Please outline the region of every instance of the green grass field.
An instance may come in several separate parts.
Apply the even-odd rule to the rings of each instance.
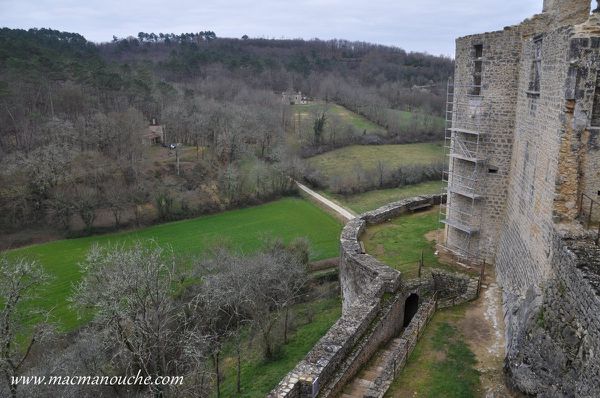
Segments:
[[[342,226],[334,218],[309,202],[298,198],[286,198],[281,200],[258,206],[187,220],[158,225],[134,231],[75,239],[57,241],[14,250],[8,253],[9,256],[22,256],[39,261],[54,279],[50,285],[37,293],[39,298],[30,305],[39,305],[46,309],[52,309],[52,313],[63,329],[70,330],[80,325],[81,321],[77,317],[75,311],[69,307],[67,301],[73,286],[81,277],[78,263],[84,259],[89,248],[96,243],[102,245],[118,243],[131,243],[137,240],[153,240],[159,245],[171,247],[176,255],[185,257],[202,255],[212,245],[222,242],[228,242],[233,248],[246,252],[257,251],[265,237],[278,237],[288,241],[297,237],[307,237],[311,245],[311,260],[317,260],[338,256],[339,236]]]
[[[371,191],[359,194],[346,196],[337,194],[325,193],[320,193],[331,198],[336,202],[343,206],[352,210],[357,214],[361,214],[368,211],[373,210],[392,202],[421,195],[436,194],[440,193],[443,185],[441,181],[433,181],[419,184],[406,186],[398,188]]]
[[[318,170],[326,177],[339,176],[353,172],[355,165],[360,165],[366,170],[375,170],[379,161],[383,162],[388,170],[392,170],[402,166],[411,165],[424,165],[434,163],[443,160],[443,145],[440,143],[420,143],[416,144],[394,145],[363,146],[355,145],[324,153],[307,159],[309,165]]]
[[[436,312],[433,317],[431,322],[425,330],[424,334],[417,344],[405,367],[393,383],[385,396],[387,398],[421,397],[430,398],[444,397],[449,398],[471,398],[483,396],[481,389],[480,375],[476,368],[476,357],[467,344],[460,330],[460,323],[465,313],[465,305]]]
[[[418,262],[423,251],[424,262],[426,267],[440,267],[445,268],[434,254],[435,250],[434,242],[427,239],[425,235],[438,228],[438,211],[437,207],[428,211],[404,215],[385,223],[369,227],[365,232],[362,239],[367,252],[386,264],[400,271],[408,278],[418,277]]]
[[[388,116],[397,120],[400,127],[407,130],[415,126],[420,129],[428,129],[431,131],[443,131],[445,127],[445,122],[443,118],[438,116],[426,115],[392,109],[386,109]]]
[[[326,110],[328,114],[332,114],[338,116],[342,121],[346,122],[356,128],[362,133],[365,129],[369,133],[376,133],[385,134],[385,129],[378,125],[338,104],[330,103],[326,104],[321,102],[317,102],[304,105],[294,105],[293,108],[296,113],[302,118],[309,117],[313,112]]]

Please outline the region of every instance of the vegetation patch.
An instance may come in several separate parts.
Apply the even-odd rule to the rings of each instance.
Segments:
[[[158,245],[171,248],[179,256],[193,256],[202,255],[208,248],[218,243],[227,242],[234,248],[247,253],[257,251],[265,238],[277,236],[287,242],[297,237],[306,237],[310,243],[312,260],[316,260],[334,257],[338,255],[338,242],[341,225],[330,215],[307,201],[295,198],[286,198],[269,204],[188,220],[169,223],[129,232],[59,241],[26,247],[9,252],[10,257],[22,256],[37,260],[53,279],[53,283],[38,293],[39,299],[31,304],[51,309],[54,316],[66,330],[73,329],[81,322],[66,301],[72,290],[73,284],[78,282],[81,277],[78,263],[84,260],[86,254],[93,244],[103,245],[153,240]]]
[[[244,354],[244,358],[241,369],[241,393],[237,394],[236,381],[236,371],[235,358],[233,354],[226,357],[224,361],[225,365],[221,395],[225,397],[231,397],[235,396],[244,398],[263,397],[276,386],[283,377],[296,366],[337,320],[341,315],[341,304],[339,298],[330,298],[294,306],[294,312],[296,316],[295,323],[298,325],[296,331],[291,334],[289,342],[280,348],[275,359],[270,361],[265,361],[254,343],[250,340]]]
[[[417,144],[393,145],[367,146],[350,146],[323,154],[308,159],[309,165],[321,172],[324,177],[330,178],[334,176],[341,176],[353,173],[359,165],[365,170],[376,170],[380,163],[384,165],[387,169],[392,169],[404,166],[413,165],[426,165],[439,161],[443,155],[443,146],[439,143],[421,143]]]
[[[312,115],[320,111],[324,111],[336,122],[340,121],[358,130],[361,134],[365,131],[368,133],[376,133],[385,134],[385,130],[380,126],[374,123],[362,116],[349,110],[341,105],[330,103],[315,102],[310,104],[298,105],[293,106],[296,115],[303,121],[308,120],[310,121]]]
[[[407,278],[416,277],[418,273],[418,265],[422,252],[425,267],[445,267],[435,255],[435,244],[424,236],[430,232],[438,229],[439,222],[438,209],[434,208],[428,211],[405,215],[392,220],[386,223],[369,227],[362,238],[367,252],[372,254],[381,261],[403,273]]]
[[[318,155],[307,159],[308,167],[304,176],[308,183],[315,187],[325,189],[329,192],[346,195],[352,195],[368,191],[401,187],[407,185],[412,185],[424,182],[439,180],[443,169],[442,156],[443,152],[442,145],[438,143],[422,143],[418,144],[363,146],[351,146]]]
[[[418,396],[423,397],[467,398],[481,396],[480,374],[476,369],[476,357],[467,344],[463,335],[460,331],[459,322],[464,318],[466,306],[460,306],[454,308],[442,310],[435,314],[421,339],[417,344],[408,361],[407,365],[394,382],[386,395],[389,398]]]

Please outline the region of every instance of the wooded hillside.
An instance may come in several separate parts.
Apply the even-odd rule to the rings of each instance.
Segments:
[[[114,224],[173,219],[261,201],[280,195],[291,189],[287,177],[301,174],[303,148],[320,142],[289,140],[294,114],[290,106],[282,102],[280,92],[287,90],[302,91],[305,95],[325,101],[338,103],[381,126],[395,142],[416,142],[423,136],[430,140],[436,135],[397,122],[390,110],[407,111],[422,115],[442,115],[444,82],[451,73],[453,63],[448,59],[360,42],[246,39],[224,39],[211,32],[178,35],[140,33],[137,38],[114,39],[112,43],[94,44],[78,34],[45,29],[16,30],[3,28],[0,32],[0,230],[9,231],[27,226],[62,225],[67,231],[79,226],[89,232],[101,217],[114,218]],[[167,143],[182,143],[181,152],[142,144],[151,118],[156,118],[165,128]]]

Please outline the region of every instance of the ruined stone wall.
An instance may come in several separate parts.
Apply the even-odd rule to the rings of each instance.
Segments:
[[[398,271],[392,269],[371,256],[363,253],[359,243],[360,236],[367,224],[377,224],[412,210],[439,204],[443,199],[434,195],[413,198],[390,204],[375,211],[366,213],[345,225],[341,238],[340,282],[343,296],[343,309],[342,316],[301,362],[291,371],[268,396],[274,398],[330,397],[339,392],[380,347],[401,331],[404,317],[404,305],[407,297],[412,293],[418,294],[420,298],[439,290],[443,305],[459,304],[474,299],[477,294],[477,280],[440,271],[436,271],[420,279],[404,281]],[[412,349],[416,340],[412,337],[405,339],[408,348]]]
[[[571,42],[569,58],[573,60],[570,71],[572,88],[569,93],[569,97],[575,101],[573,121],[573,130],[576,137],[575,143],[571,149],[578,160],[578,186],[577,199],[580,199],[583,193],[600,204],[600,62],[599,58],[600,44],[600,16],[594,15],[587,24],[575,27],[575,36]],[[600,222],[600,206],[596,205],[592,210],[592,221]],[[585,210],[589,212],[589,201],[584,201]],[[595,31],[589,32],[590,24]]]
[[[530,93],[530,87],[534,42],[537,37],[530,37],[524,39],[517,111],[510,180],[508,191],[505,223],[500,239],[496,262],[498,278],[506,293],[515,297],[523,295],[530,286],[536,286],[546,279],[550,268],[551,243],[554,233],[554,212],[556,183],[559,173],[559,154],[561,146],[568,145],[562,137],[568,134],[565,129],[566,106],[565,91],[569,66],[565,59],[569,46],[570,28],[562,28],[541,37],[543,55],[540,94]],[[561,166],[568,171],[570,166],[562,162]]]
[[[510,348],[507,354],[507,368],[511,380],[517,388],[524,392],[542,397],[568,396],[573,397],[597,397],[600,390],[600,327],[600,297],[600,248],[591,243],[578,239],[572,240],[556,235],[553,243],[552,276],[542,284],[539,293],[530,288],[513,317],[522,331],[513,335]]]

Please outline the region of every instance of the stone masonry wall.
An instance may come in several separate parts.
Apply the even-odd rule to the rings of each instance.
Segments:
[[[481,94],[477,99],[481,102],[480,109],[486,114],[479,126],[481,135],[480,156],[485,158],[486,162],[478,166],[479,181],[477,183],[478,192],[486,194],[477,203],[477,215],[481,231],[473,245],[479,245],[479,253],[488,263],[493,262],[498,237],[504,216],[515,120],[515,101],[518,84],[518,67],[521,54],[521,45],[519,29],[512,27],[502,31],[464,37],[456,41],[455,97],[454,101],[455,113],[453,125],[461,127],[463,114],[462,104],[467,101],[473,102],[475,98],[469,94],[469,85],[474,84],[475,45],[482,45],[482,81]],[[465,162],[455,162],[455,174],[470,175],[473,171],[474,166]],[[461,207],[464,211],[470,204],[470,200],[456,195],[448,200],[461,201],[465,203]],[[453,239],[459,240],[461,233],[457,231],[449,231],[450,245]]]
[[[523,392],[541,397],[597,397],[600,390],[600,320],[598,316],[600,312],[600,248],[591,243],[576,239],[565,238],[557,235],[553,243],[552,277],[543,284],[540,293],[530,288],[514,316],[523,332],[514,335],[512,348],[507,354],[507,370],[514,385]]]

